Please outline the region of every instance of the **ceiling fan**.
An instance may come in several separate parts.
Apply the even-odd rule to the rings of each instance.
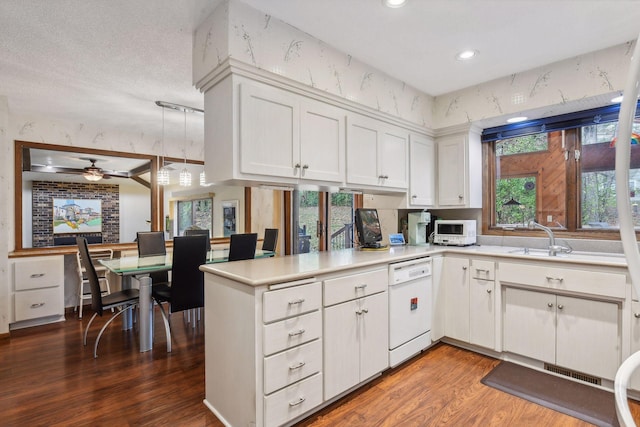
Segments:
[[[84,168],[83,176],[86,180],[93,181],[98,181],[104,178],[111,178],[103,172],[103,170],[95,165],[96,161],[95,159],[87,159],[91,162],[90,166]]]

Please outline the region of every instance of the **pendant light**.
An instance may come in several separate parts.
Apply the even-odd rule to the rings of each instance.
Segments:
[[[161,152],[162,156],[161,157],[161,166],[158,172],[157,180],[159,185],[170,185],[170,174],[169,170],[165,166],[164,162],[165,150],[164,144],[165,134],[165,123],[164,112],[165,108],[162,106],[162,131]]]
[[[184,112],[184,165],[185,165],[184,169],[180,172],[180,176],[179,181],[180,186],[191,186],[192,179],[191,174],[188,170],[186,166],[187,165],[186,158],[186,109]]]

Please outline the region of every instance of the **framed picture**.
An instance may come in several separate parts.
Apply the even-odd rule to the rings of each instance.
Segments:
[[[101,200],[91,199],[59,199],[53,198],[53,234],[60,234],[102,233],[102,221]]]
[[[238,200],[233,200],[229,201],[222,201],[223,221],[223,235],[226,237],[232,234],[236,233],[236,218],[238,206]]]

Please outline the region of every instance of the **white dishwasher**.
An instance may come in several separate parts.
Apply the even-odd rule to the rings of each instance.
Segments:
[[[432,263],[430,257],[389,264],[389,365],[394,367],[431,345],[431,338],[430,331],[431,327],[432,283]]]

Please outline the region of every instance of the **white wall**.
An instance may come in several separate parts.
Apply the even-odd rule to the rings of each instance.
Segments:
[[[9,214],[14,203],[7,202],[13,199],[12,188],[13,174],[13,159],[9,133],[9,124],[8,101],[6,97],[0,95],[0,200],[4,201],[0,205],[0,242],[8,242],[13,240],[12,226]],[[8,254],[9,246],[5,244],[0,246],[0,334],[6,334],[9,330],[9,298],[10,276],[8,269]]]
[[[120,235],[119,239],[120,243],[133,242],[136,237],[137,231],[150,231],[150,223],[146,222],[151,220],[151,208],[150,193],[149,189],[141,185],[132,183],[128,185],[122,183],[119,187],[119,193]]]

